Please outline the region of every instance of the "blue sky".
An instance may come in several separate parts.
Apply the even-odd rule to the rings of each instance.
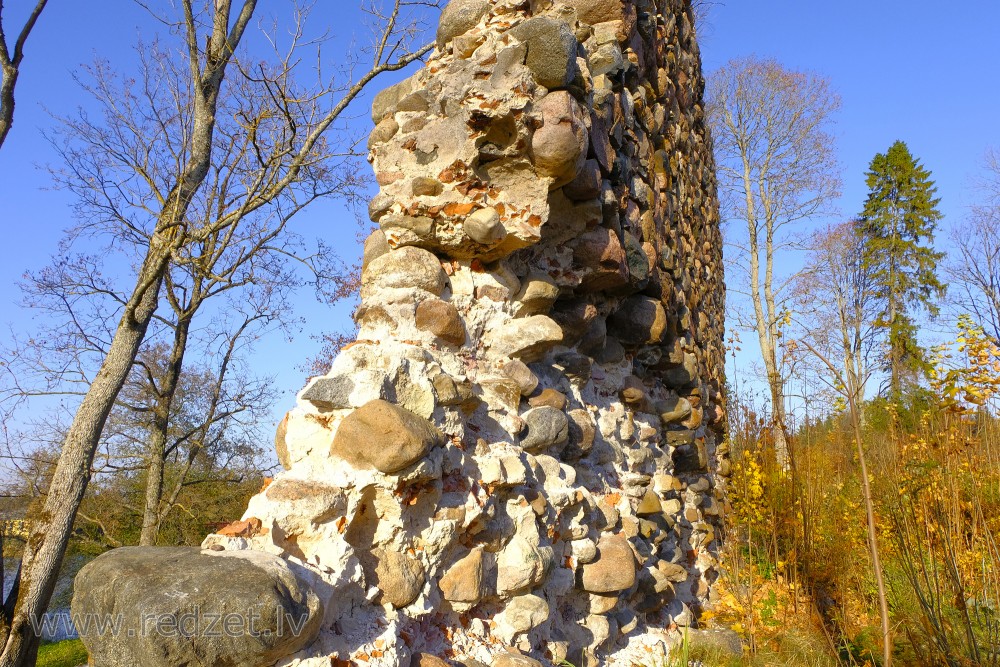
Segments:
[[[732,58],[750,54],[774,58],[790,69],[812,71],[827,77],[843,100],[833,129],[843,170],[843,188],[838,208],[844,219],[860,212],[866,196],[865,173],[872,157],[898,139],[905,141],[914,155],[931,171],[941,201],[939,207],[944,216],[935,244],[939,250],[950,250],[949,227],[961,221],[975,196],[972,185],[987,147],[1000,145],[1000,39],[1000,3],[975,0],[945,4],[917,1],[826,2],[726,0],[713,6],[700,40],[704,67],[708,74]],[[743,345],[737,360],[741,382],[760,393],[764,385],[750,369],[759,355],[755,335],[741,333]],[[785,255],[789,270],[798,269],[800,257]],[[941,321],[928,329],[940,329],[947,324]],[[817,225],[838,220],[815,220]]]
[[[811,70],[829,77],[844,101],[835,129],[844,170],[844,188],[840,208],[846,217],[860,210],[865,195],[864,172],[871,157],[898,139],[904,140],[937,180],[945,227],[961,218],[972,194],[968,186],[986,146],[1000,144],[1000,2],[979,0],[949,3],[893,0],[806,2],[799,0],[730,0],[714,5],[700,43],[708,72],[734,57],[750,54],[775,58],[790,68]],[[68,194],[50,189],[45,164],[55,164],[56,157],[41,134],[54,126],[50,114],[71,114],[83,99],[71,75],[82,65],[102,56],[129,69],[135,59],[131,46],[140,35],[146,41],[165,29],[130,0],[52,0],[30,41],[18,93],[17,118],[12,132],[0,153],[0,226],[4,234],[0,249],[0,323],[21,330],[30,326],[31,311],[20,310],[15,282],[25,270],[41,267],[52,253],[63,229],[72,223]],[[349,308],[321,308],[309,294],[302,294],[297,306],[309,325],[290,342],[280,338],[263,342],[258,355],[260,372],[277,374],[278,384],[285,392],[275,413],[285,410],[304,379],[296,367],[317,349],[309,335],[347,326]],[[297,221],[305,232],[322,234],[346,260],[359,255],[354,217],[335,202],[320,202]],[[352,0],[318,0],[312,24],[329,28],[335,39],[327,51],[352,49],[366,40],[358,3]],[[267,0],[260,3],[260,16],[287,11],[291,3]],[[356,105],[353,126],[364,131],[369,123],[364,99]],[[31,2],[14,0],[4,10],[13,19]],[[937,244],[947,250],[947,235],[943,229]],[[170,3],[158,0],[167,11]]]

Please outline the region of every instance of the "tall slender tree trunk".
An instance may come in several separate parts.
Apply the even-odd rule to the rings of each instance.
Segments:
[[[147,455],[147,475],[143,524],[139,542],[141,546],[152,546],[156,544],[160,523],[165,468],[172,411],[183,368],[183,364],[190,327],[190,319],[184,313],[174,327],[174,337],[168,364],[158,387],[153,387],[155,404],[154,415]]]
[[[862,480],[862,492],[865,503],[868,544],[877,587],[883,643],[883,660],[882,667],[892,667],[892,641],[887,599],[887,592],[881,563],[876,522],[866,456],[863,441],[863,431],[860,418],[859,405],[855,398],[863,393],[863,388],[856,386],[851,378],[853,373],[850,367],[838,370],[831,360],[807,341],[802,340],[806,347],[823,363],[830,369],[833,375],[843,385],[843,394],[847,400]],[[849,352],[845,350],[845,360]]]
[[[762,278],[760,262],[760,231],[755,211],[754,187],[749,160],[744,156],[744,171],[743,178],[747,215],[749,246],[750,290],[754,313],[754,322],[764,363],[771,400],[772,431],[776,461],[781,468],[787,470],[792,466],[786,431],[786,423],[784,386],[777,359],[776,312],[773,285],[773,266],[774,252],[772,222],[765,220],[765,270]]]
[[[140,546],[155,546],[158,538],[160,509],[164,480],[165,458],[165,440],[160,439],[155,444],[151,444],[148,456],[147,476],[143,522],[139,543]]]
[[[40,622],[53,592],[76,515],[89,483],[92,462],[104,424],[127,377],[158,302],[158,295],[169,254],[164,244],[152,244],[143,265],[132,301],[135,305],[126,309],[101,367],[76,413],[63,445],[41,514],[33,518],[22,558],[21,583],[0,661],[1,667],[23,667],[33,663],[39,640],[32,624]]]
[[[857,404],[854,398],[857,388],[848,386],[848,397],[862,480],[862,489],[865,502],[867,528],[870,554],[872,559],[872,567],[875,575],[879,602],[883,647],[883,662],[882,667],[892,667],[892,643],[887,601],[887,595],[883,572],[881,564],[876,525],[866,457],[863,444],[863,433]]]
[[[77,514],[89,482],[92,462],[107,418],[128,375],[159,302],[159,294],[172,253],[186,241],[185,219],[191,202],[202,185],[210,168],[218,100],[226,69],[254,13],[257,0],[243,0],[238,18],[230,30],[232,0],[215,0],[211,34],[201,62],[197,25],[190,0],[182,1],[194,97],[189,155],[159,214],[147,252],[136,279],[136,285],[103,362],[74,417],[63,445],[42,512],[33,518],[21,563],[21,585],[13,610],[5,614],[9,624],[0,655],[0,667],[27,667],[35,662],[39,640],[31,622],[39,622],[49,604]]]

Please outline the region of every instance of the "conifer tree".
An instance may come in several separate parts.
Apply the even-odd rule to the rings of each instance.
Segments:
[[[884,331],[884,341],[887,351],[884,366],[890,377],[890,392],[893,400],[900,396],[904,379],[927,369],[925,356],[916,339],[916,327],[913,321],[914,310],[922,309],[933,316],[938,312],[934,300],[944,295],[945,288],[937,276],[937,265],[944,255],[933,249],[934,232],[941,215],[937,207],[939,200],[930,172],[915,159],[904,142],[896,140],[885,154],[879,153],[871,161],[866,181],[869,191],[858,228],[863,240],[863,263],[870,273],[881,311],[876,325]]]

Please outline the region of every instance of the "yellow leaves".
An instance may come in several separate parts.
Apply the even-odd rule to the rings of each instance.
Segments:
[[[986,406],[1000,389],[1000,349],[968,315],[962,315],[957,322],[958,333],[954,343],[935,347],[932,359],[933,369],[929,375],[931,386],[942,398],[942,408],[948,412],[961,415],[973,414],[977,409]],[[951,352],[952,347],[960,356],[956,359]]]
[[[734,513],[737,523],[753,528],[762,528],[769,517],[765,503],[765,486],[763,470],[755,458],[748,456],[734,467],[734,473],[732,483],[730,487],[730,499],[734,509]]]

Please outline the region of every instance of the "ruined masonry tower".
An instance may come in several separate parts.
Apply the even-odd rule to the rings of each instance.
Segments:
[[[328,374],[311,380],[279,428],[276,444],[285,471],[251,501],[242,523],[204,541],[201,559],[233,554],[256,564],[266,556],[287,563],[310,615],[306,638],[265,657],[282,665],[472,665],[659,665],[677,639],[676,627],[694,624],[717,575],[717,540],[728,462],[717,438],[724,421],[724,287],[714,168],[702,99],[703,79],[688,0],[453,0],[442,13],[436,49],[420,72],[376,96],[369,150],[380,190],[369,207],[377,229],[365,243],[358,339],[339,354]]]

